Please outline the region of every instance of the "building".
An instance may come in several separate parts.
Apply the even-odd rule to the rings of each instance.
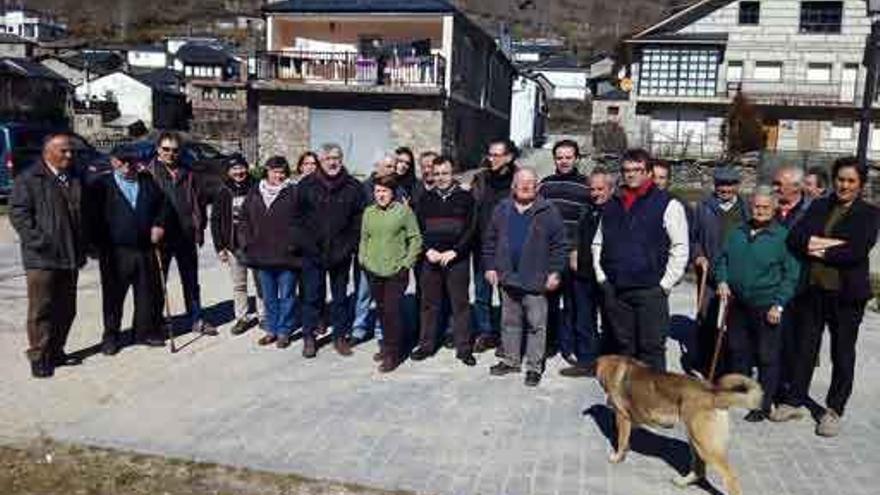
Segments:
[[[126,52],[126,59],[127,63],[130,68],[161,69],[167,68],[168,64],[168,55],[165,48],[161,46],[144,45],[130,48]]]
[[[249,83],[243,81],[190,80],[186,84],[187,100],[191,108],[192,115],[190,133],[199,140],[211,142],[222,149],[244,149],[250,147],[250,143],[254,141],[257,125],[257,115],[254,99],[250,97]],[[257,157],[248,156],[252,159]]]
[[[23,58],[28,58],[32,57],[35,43],[31,41],[14,34],[9,34],[0,32],[0,57]]]
[[[0,10],[0,31],[10,34],[14,34],[32,41],[52,41],[64,37],[67,33],[67,26],[46,14],[30,9],[16,8]]]
[[[445,0],[386,0],[367,2],[356,0],[296,0],[275,2],[265,6],[267,46],[258,61],[257,78],[252,85],[258,111],[258,138],[261,159],[278,153],[292,158],[325,142],[337,142],[343,146],[349,168],[365,174],[382,154],[399,145],[412,146],[417,152],[431,149],[451,153],[467,166],[475,166],[484,153],[487,140],[509,136],[511,91],[515,70],[509,59],[500,51],[493,38]]]
[[[562,40],[540,38],[513,41],[512,46],[513,58],[519,68],[541,74],[552,83],[554,90],[549,97],[555,100],[572,100],[585,101],[587,96],[587,81],[590,76],[590,67],[580,63],[577,57],[568,51]]]
[[[0,118],[4,121],[24,121],[32,123],[42,122],[63,125],[67,123],[70,117],[71,87],[64,78],[38,63],[22,58],[0,58]]]
[[[78,86],[87,80],[91,80],[123,69],[125,65],[125,58],[115,50],[104,50],[91,49],[83,50],[68,51],[58,55],[40,57],[40,63],[49,69],[65,78],[73,86]]]
[[[180,47],[173,55],[173,67],[184,75],[187,80],[192,79],[223,81],[236,81],[242,76],[242,63],[222,47],[191,42]]]
[[[148,129],[186,129],[188,111],[184,95],[180,93],[171,91],[163,87],[158,87],[133,75],[121,71],[117,71],[80,84],[75,90],[76,99],[82,103],[90,102],[102,103],[115,102],[118,110],[118,122],[111,122],[104,125],[129,128],[139,121]]]
[[[735,1],[702,0],[625,40],[632,54],[630,103],[635,111],[620,117],[631,143],[649,147],[659,154],[716,156],[725,150],[725,118],[735,94],[742,93],[756,107],[764,129],[764,146],[767,150],[855,153],[859,129],[858,118],[866,73],[862,63],[866,39],[871,29],[864,1],[805,1],[783,0]],[[869,153],[876,157],[880,151],[880,134],[874,125]]]
[[[520,147],[541,147],[546,140],[548,113],[548,97],[553,94],[554,89],[553,85],[546,77],[539,73],[520,73],[515,80],[512,87],[511,119],[510,126],[510,139]]]

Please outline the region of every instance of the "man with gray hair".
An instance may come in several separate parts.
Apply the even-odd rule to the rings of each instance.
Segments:
[[[775,171],[772,185],[772,189],[778,201],[776,219],[784,226],[790,229],[801,219],[811,203],[811,199],[805,195],[803,189],[805,173],[803,169],[796,165],[783,165]]]
[[[330,307],[330,319],[333,329],[333,341],[336,351],[345,357],[352,354],[349,338],[350,322],[347,300],[347,289],[352,261],[359,243],[362,213],[365,206],[365,196],[361,184],[347,172],[343,164],[343,153],[340,145],[329,143],[322,146],[319,155],[319,166],[315,173],[309,175],[299,183],[298,202],[294,224],[299,231],[295,237],[303,256],[304,301],[303,322],[303,357],[312,358],[317,354],[316,333],[320,320],[320,313],[326,294],[326,280],[329,276],[332,301]]]
[[[773,188],[761,186],[755,190],[750,200],[751,221],[733,230],[727,238],[720,255],[715,262],[715,272],[720,300],[728,303],[729,324],[727,347],[731,372],[750,376],[753,363],[757,366],[764,395],[760,409],[751,410],[745,420],[758,423],[768,418],[780,376],[780,356],[782,341],[781,323],[784,307],[793,296],[800,277],[800,265],[786,245],[788,230],[774,219],[776,204]]]
[[[512,197],[502,200],[494,210],[482,243],[482,263],[486,270],[485,277],[488,283],[500,289],[502,300],[502,361],[490,368],[491,375],[499,376],[520,372],[522,337],[526,331],[525,365],[526,369],[525,385],[537,386],[540,382],[545,356],[547,316],[548,305],[546,294],[559,288],[567,257],[564,221],[559,211],[548,201],[537,195],[538,177],[534,169],[522,168],[515,173],[512,185]],[[524,318],[527,325],[523,329]]]

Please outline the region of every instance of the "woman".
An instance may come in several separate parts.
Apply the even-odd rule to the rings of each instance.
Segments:
[[[834,194],[814,200],[804,217],[793,229],[788,239],[789,248],[806,263],[805,292],[795,308],[795,328],[799,333],[791,385],[783,403],[771,415],[771,420],[784,421],[803,417],[815,363],[820,348],[823,329],[827,323],[831,339],[832,378],[826,401],[827,408],[816,427],[816,435],[834,437],[841,429],[841,418],[853,387],[856,341],[866,304],[872,295],[869,277],[869,253],[876,242],[880,211],[860,198],[867,179],[867,171],[860,167],[855,157],[837,159],[832,168]]]
[[[773,190],[768,186],[759,186],[751,197],[750,203],[751,221],[732,230],[727,237],[720,254],[714,262],[717,291],[720,301],[728,303],[728,340],[729,360],[732,372],[750,376],[753,362],[758,368],[759,380],[764,392],[761,408],[750,411],[745,419],[750,422],[759,422],[767,419],[780,377],[780,354],[782,342],[782,329],[780,325],[783,309],[794,295],[800,277],[800,265],[786,245],[788,230],[774,220],[777,206]]]
[[[383,329],[383,339],[380,352],[381,364],[378,371],[385,373],[392,371],[400,366],[404,331],[400,313],[400,304],[409,281],[409,271],[414,265],[421,251],[422,241],[416,217],[409,207],[395,200],[396,182],[394,176],[385,176],[374,179],[374,204],[368,207],[363,214],[362,227],[358,258],[369,281],[372,295],[376,302]]]
[[[307,151],[300,155],[295,168],[295,171],[298,181],[314,172],[317,168],[319,164],[319,159],[317,154],[311,151]]]
[[[301,260],[294,247],[293,236],[293,222],[296,206],[296,188],[288,179],[289,171],[286,159],[276,156],[266,162],[266,176],[249,194],[243,206],[244,213],[242,227],[244,243],[243,249],[248,265],[257,269],[265,307],[265,333],[258,341],[259,345],[264,346],[275,343],[280,350],[289,346],[294,325],[296,306],[295,294],[301,266]]]
[[[412,197],[417,184],[415,172],[415,157],[411,149],[407,147],[400,147],[395,150],[395,162],[394,169],[397,180],[398,189],[402,194],[401,200],[409,201]]]

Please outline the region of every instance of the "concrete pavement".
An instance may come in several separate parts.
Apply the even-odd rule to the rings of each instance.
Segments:
[[[232,338],[225,324],[220,337],[199,339],[174,356],[162,349],[128,348],[112,359],[96,353],[78,368],[59,369],[54,380],[30,380],[24,356],[25,281],[10,259],[16,247],[6,241],[0,249],[0,433],[6,442],[46,436],[59,440],[193,459],[422,493],[476,495],[658,494],[703,493],[703,488],[675,489],[668,480],[687,465],[687,448],[681,430],[636,433],[633,454],[621,466],[607,464],[611,418],[595,381],[560,378],[558,360],[551,361],[543,382],[536,390],[523,387],[522,376],[490,378],[487,367],[495,362],[489,354],[480,355],[478,368],[465,368],[447,351],[424,363],[407,362],[393,375],[379,376],[372,361],[373,343],[364,344],[351,358],[341,358],[327,347],[311,362],[300,357],[300,342],[285,351],[257,347],[255,332]],[[869,313],[862,328],[855,393],[840,438],[822,440],[813,434],[813,422],[750,425],[740,420],[744,412],[734,412],[731,456],[747,494],[827,494],[866,495],[876,493],[876,466],[880,465],[880,357],[880,315]],[[88,349],[100,338],[100,300],[96,269],[92,263],[81,275],[78,314],[68,351]],[[202,292],[215,317],[227,315],[229,283],[211,250],[202,250]],[[692,313],[693,287],[683,285],[672,294],[673,314]],[[814,397],[821,398],[829,382],[828,358],[825,353],[814,383]],[[170,282],[175,310],[183,308],[175,276]],[[670,340],[669,361],[678,369],[679,346]]]

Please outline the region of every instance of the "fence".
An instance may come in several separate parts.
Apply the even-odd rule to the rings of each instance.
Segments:
[[[423,86],[440,86],[444,84],[446,60],[440,55],[371,57],[355,53],[285,51],[283,52],[262,52],[258,54],[258,64],[257,77],[264,80],[284,80],[308,83],[333,83],[347,85]]]

